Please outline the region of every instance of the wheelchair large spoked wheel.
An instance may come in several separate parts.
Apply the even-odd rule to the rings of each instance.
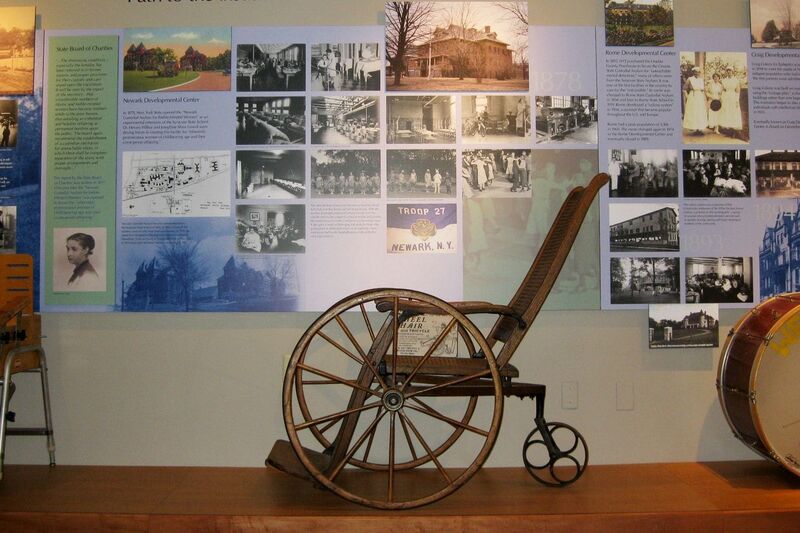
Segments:
[[[482,466],[496,440],[502,415],[503,398],[500,378],[494,356],[480,330],[465,316],[443,300],[421,292],[399,289],[375,289],[348,296],[323,313],[302,336],[292,354],[284,381],[284,418],[291,445],[308,472],[322,485],[350,501],[380,509],[398,509],[415,507],[436,501],[461,487]],[[458,370],[433,374],[422,370],[431,362]],[[410,304],[423,305],[434,313],[422,315],[402,310]],[[481,379],[485,386],[482,396],[470,395],[467,387]],[[378,302],[386,312],[375,313]]]

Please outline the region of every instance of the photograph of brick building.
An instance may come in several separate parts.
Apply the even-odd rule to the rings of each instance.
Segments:
[[[759,267],[760,295],[762,300],[781,293],[800,291],[800,218],[798,214],[798,204],[793,210],[785,210],[778,213],[775,218],[773,223],[766,227],[759,250]]]
[[[677,204],[658,205],[654,204],[625,204],[612,204],[609,211],[611,251],[645,250],[658,251],[679,251],[679,221]]]
[[[794,150],[755,150],[755,172],[758,196],[796,197],[800,196],[800,151]]]

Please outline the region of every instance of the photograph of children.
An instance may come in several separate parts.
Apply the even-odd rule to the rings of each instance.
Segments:
[[[311,97],[311,144],[338,145],[361,144],[377,144],[380,139],[380,123],[379,100],[376,96],[325,96],[325,97]]]
[[[17,100],[11,99],[0,99],[0,131],[2,136],[0,138],[0,148],[12,148],[16,146],[18,134],[18,105]]]
[[[610,184],[610,197],[678,197],[678,150],[654,149],[613,149],[609,151],[608,173],[611,179]]]
[[[236,143],[240,145],[267,144],[303,144],[305,140],[305,99],[301,97],[237,97],[236,102],[237,108]]]
[[[674,46],[673,4],[672,0],[605,0],[605,29],[607,46]]]
[[[456,155],[455,150],[443,150],[387,150],[387,195],[391,198],[454,198],[456,193]]]
[[[106,275],[107,233],[105,227],[94,227],[92,228],[53,228],[53,275],[52,286],[54,292],[106,292]]]
[[[231,91],[230,67],[231,63],[231,27],[194,27],[190,28],[165,27],[155,28],[126,29],[124,35],[123,92],[176,91]]]
[[[559,143],[597,144],[598,134],[598,111],[596,98],[591,96],[537,96],[535,101],[536,107],[535,125],[536,131],[536,142],[552,144]]]
[[[238,253],[305,253],[305,206],[300,204],[292,205],[237,205],[236,210],[236,245]]]
[[[719,347],[719,306],[711,304],[702,305],[698,304],[655,304],[649,306],[649,349],[661,348]]]
[[[682,130],[683,142],[687,144],[745,144],[749,141],[748,108],[748,79],[747,54],[743,52],[680,52],[680,59],[682,100]]]
[[[381,194],[380,163],[380,150],[320,150],[311,152],[311,198],[379,198]]]
[[[750,0],[750,30],[753,48],[800,48],[800,0]]]
[[[34,71],[35,23],[35,6],[19,6],[17,7],[0,7],[0,73],[0,95],[20,95],[33,93]]]
[[[17,216],[17,206],[0,206],[0,254],[11,254],[16,253]]]
[[[531,197],[531,183],[532,159],[531,150],[485,149],[471,149],[463,151],[461,165],[462,189],[465,198],[475,197],[480,198],[489,197],[504,198]]]
[[[311,91],[379,91],[381,86],[380,77],[380,72],[385,62],[378,51],[378,43],[319,43],[311,45]]]
[[[528,96],[510,95],[499,96],[483,95],[474,95],[470,96],[462,96],[462,142],[471,144],[484,143],[514,143],[529,142],[531,133],[530,114],[530,101]]]
[[[387,142],[391,144],[442,144],[455,142],[456,132],[454,123],[456,100],[454,96],[443,96],[421,95],[419,96],[387,96]]]
[[[800,197],[800,153],[796,150],[755,150],[755,167],[756,189],[757,196],[770,197]]]
[[[386,90],[441,91],[528,91],[528,2],[385,2],[386,53]]]
[[[655,204],[611,203],[609,207],[610,241],[610,248],[611,252],[634,251],[678,251],[680,242],[679,237],[679,208],[677,204]]]
[[[305,44],[283,44],[238,44],[237,49],[236,76],[236,91],[305,91]]]
[[[683,150],[683,181],[685,197],[749,197],[751,192],[750,163],[748,152],[744,150]]]
[[[265,150],[261,151],[236,151],[236,198],[254,200],[279,199],[304,199],[306,190],[305,183],[305,152],[301,150]]]
[[[752,257],[688,257],[686,261],[686,303],[753,303],[752,283],[753,279],[752,262]]]
[[[658,257],[615,257],[610,259],[611,304],[621,304],[680,303],[680,267],[679,258]]]

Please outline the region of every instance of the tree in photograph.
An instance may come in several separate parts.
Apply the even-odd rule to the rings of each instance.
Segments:
[[[473,46],[473,38],[476,33],[474,26],[474,15],[470,2],[454,3],[449,9],[446,15],[446,22],[448,29],[455,39],[451,47],[450,61],[455,75],[461,81],[470,74],[474,74],[480,81],[483,76],[485,62],[477,48]]]
[[[769,43],[774,41],[778,37],[779,33],[777,26],[774,20],[769,20],[766,24],[761,34],[761,38],[762,42]]]
[[[284,257],[276,257],[266,265],[264,272],[270,296],[274,298],[283,297],[287,295],[289,287],[296,285],[296,270],[294,260]]]
[[[429,33],[430,22],[435,10],[435,5],[431,2],[387,2],[385,11],[386,21],[386,58],[392,67],[394,75],[394,85],[398,87],[401,83],[401,77],[406,68],[405,57],[412,49],[415,43]]]
[[[528,6],[527,2],[497,2],[492,4],[504,13],[504,18],[512,23],[513,31],[513,39],[512,48],[515,58],[515,62],[522,67],[523,75],[523,79],[528,79],[528,33],[529,29]]]
[[[781,27],[782,31],[788,32],[788,40],[793,40],[794,38],[792,32],[794,28],[793,23],[793,5],[796,0],[777,0],[777,6],[781,19]]]
[[[158,256],[166,271],[172,275],[178,292],[177,296],[178,302],[183,305],[185,310],[189,312],[192,299],[192,294],[196,285],[207,277],[208,273],[198,250],[199,242],[185,240],[165,242],[158,247]]]
[[[611,263],[610,275],[611,279],[611,285],[612,291],[621,289],[624,287],[627,278],[626,273],[620,258],[612,258]]]

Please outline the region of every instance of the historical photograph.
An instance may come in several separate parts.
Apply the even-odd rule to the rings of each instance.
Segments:
[[[649,345],[650,349],[661,348],[715,347],[719,346],[719,305],[683,304],[679,305],[671,304],[666,305],[655,304],[649,306]]]
[[[0,142],[0,148],[12,148],[16,146],[18,135],[18,102],[14,99],[4,99],[0,98],[0,130],[2,134]]]
[[[794,201],[794,207],[778,210],[775,216],[771,218],[765,228],[759,247],[759,283],[760,299],[763,300],[775,295],[787,292],[800,292],[800,261],[796,260],[800,252],[800,228],[797,205]]]
[[[456,193],[456,157],[455,150],[388,150],[386,155],[387,161],[387,195],[391,198],[454,198]]]
[[[34,74],[35,22],[35,6],[19,6],[17,7],[0,7],[0,95],[32,94],[33,90]]]
[[[529,86],[528,49],[528,15],[527,2],[387,2],[385,8],[386,46],[386,89],[392,91],[402,90],[425,91],[527,91]]]
[[[311,152],[311,198],[378,198],[381,194],[380,150],[319,150]]]
[[[305,97],[236,97],[236,144],[242,145],[265,144],[303,144],[305,140]]]
[[[537,96],[535,102],[536,106],[535,115],[536,142],[552,144],[561,143],[598,144],[598,110],[596,98],[591,96]]]
[[[238,253],[305,253],[305,236],[306,232],[305,217],[305,206],[301,204],[285,205],[236,205],[236,244]]]
[[[325,96],[323,97],[311,97],[311,144],[337,145],[360,144],[377,144],[380,139],[380,122],[379,99],[374,96]]]
[[[260,151],[236,151],[236,199],[260,200],[273,199],[304,199],[306,190],[305,183],[305,152],[301,150],[264,150]]]
[[[677,204],[663,204],[611,203],[609,207],[610,241],[610,248],[611,252],[634,251],[679,251],[679,208]]]
[[[514,143],[529,142],[531,134],[530,111],[530,101],[528,96],[509,96],[475,95],[462,97],[462,107],[461,111],[462,125],[461,130],[462,142],[474,144],[481,143]]]
[[[611,304],[680,303],[680,258],[658,257],[615,257],[610,259]]]
[[[748,257],[688,257],[686,261],[685,275],[686,279],[686,303],[753,303],[752,283],[753,279],[752,258]]]
[[[683,142],[687,144],[746,144],[749,140],[748,109],[748,77],[747,54],[743,52],[680,52],[680,59],[682,100],[682,128]]]
[[[231,27],[195,27],[187,28],[165,27],[152,28],[126,29],[124,35],[123,92],[176,91],[231,91]]]
[[[311,76],[310,91],[380,91],[380,72],[386,61],[379,55],[378,43],[319,43],[310,45],[311,53]]]
[[[747,150],[683,150],[683,184],[685,197],[747,197],[751,196],[750,160]]]
[[[54,292],[105,292],[107,288],[107,232],[105,227],[94,227],[90,228],[53,228],[53,273],[52,286]]]
[[[462,189],[465,198],[478,198],[491,197],[504,198],[531,197],[531,173],[533,169],[532,154],[530,149],[524,150],[494,149],[470,149],[463,151],[461,165]]]
[[[800,153],[796,150],[755,150],[755,175],[757,196],[772,197],[800,197]]]
[[[614,198],[629,197],[678,197],[678,150],[658,149],[609,149],[608,172],[610,179],[610,197]]]
[[[305,44],[284,44],[241,44],[237,46],[236,69],[236,91],[305,91]]]
[[[607,46],[674,46],[673,0],[605,0],[605,30]]]
[[[17,206],[10,205],[0,206],[0,254],[11,254],[16,253],[17,223]]]
[[[752,47],[757,48],[800,48],[800,0],[750,0],[750,28]]]
[[[457,203],[427,203],[425,204],[390,204],[386,206],[387,216],[387,253],[437,253],[452,254],[458,251],[458,218]]]
[[[456,114],[455,110],[456,100],[454,96],[439,96],[431,95],[409,96],[391,96],[387,97],[387,142],[391,144],[439,144],[455,142],[456,132],[454,123]]]

